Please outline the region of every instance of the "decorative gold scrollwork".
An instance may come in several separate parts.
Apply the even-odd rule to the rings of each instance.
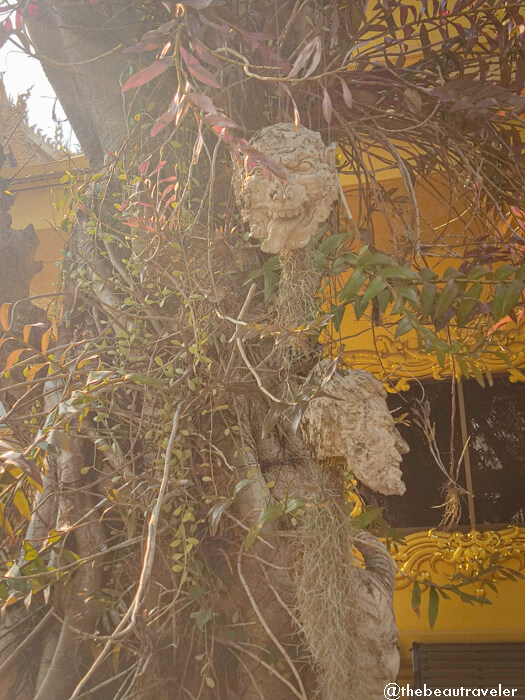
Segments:
[[[388,390],[393,390],[390,386],[394,381],[395,391],[404,391],[409,388],[411,378],[433,378],[437,380],[443,379],[451,374],[451,363],[447,361],[443,367],[438,363],[434,354],[424,352],[415,334],[410,333],[400,339],[394,339],[385,328],[376,328],[373,337],[371,331],[362,332],[355,341],[351,339],[345,342],[344,356],[350,368],[367,370],[382,381],[389,380]],[[489,355],[482,360],[493,373],[506,372],[511,382],[525,381],[525,345],[523,341],[525,334],[525,319],[516,326],[506,330],[498,330],[492,334],[492,339],[509,359],[509,364],[499,356]]]
[[[396,581],[396,590],[408,587],[414,579],[423,584],[429,580],[447,579],[451,582],[458,581],[458,575],[467,578],[480,578],[475,582],[476,594],[483,595],[485,579],[495,583],[506,579],[503,568],[518,571],[525,569],[525,528],[512,526],[496,531],[492,530],[448,533],[443,531],[433,530],[408,535],[403,545],[392,545],[392,552],[399,569]]]

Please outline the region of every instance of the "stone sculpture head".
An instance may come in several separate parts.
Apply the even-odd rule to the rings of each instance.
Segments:
[[[251,139],[251,145],[269,158],[285,173],[286,182],[280,183],[274,179],[269,180],[258,165],[249,172],[245,168],[239,168],[233,181],[243,220],[250,224],[251,235],[263,239],[261,247],[262,252],[275,254],[285,250],[293,250],[306,247],[311,239],[318,231],[320,225],[328,219],[333,205],[339,195],[338,174],[335,165],[336,145],[325,146],[319,133],[301,126],[297,128],[292,124],[280,123],[262,129]]]
[[[301,420],[303,437],[318,460],[343,457],[347,464],[347,469],[369,488],[385,495],[402,495],[406,489],[400,468],[402,457],[409,449],[396,428],[386,402],[386,393],[380,382],[367,372],[354,370],[350,371],[337,371],[326,385],[325,392],[335,398],[322,397],[311,400]]]

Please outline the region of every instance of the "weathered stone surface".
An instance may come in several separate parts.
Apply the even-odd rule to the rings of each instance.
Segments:
[[[393,604],[395,581],[395,566],[385,546],[377,537],[366,531],[361,531],[354,536],[353,543],[364,558],[365,570],[359,569],[356,579],[357,593],[355,598],[358,616],[361,624],[360,635],[360,644],[367,660],[366,669],[366,684],[369,698],[375,700],[383,697],[384,689],[387,684],[395,681],[399,671],[400,657],[397,645],[398,641],[398,633]]]
[[[337,371],[327,384],[325,390],[331,397],[314,398],[309,404],[302,418],[301,427],[304,439],[318,460],[341,457],[346,460],[348,470],[368,487],[385,495],[401,495],[406,491],[399,466],[408,447],[397,430],[386,403],[386,393],[379,381],[367,372],[355,370],[351,371]]]
[[[256,134],[250,144],[273,161],[285,174],[286,182],[281,185],[276,179],[269,180],[259,165],[249,171],[238,169],[234,179],[235,188],[243,219],[250,224],[251,235],[263,239],[261,248],[264,252],[275,254],[285,250],[294,250],[306,247],[322,223],[326,221],[339,194],[338,174],[335,165],[336,144],[325,146],[319,133],[301,126],[296,129],[293,124],[281,123],[264,128]]]

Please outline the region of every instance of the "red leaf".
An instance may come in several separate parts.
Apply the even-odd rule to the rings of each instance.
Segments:
[[[150,174],[150,178],[151,177],[160,171],[167,161],[166,160],[162,160],[157,166]]]
[[[166,127],[174,118],[174,113],[170,110],[164,112],[154,125],[150,133],[150,136],[153,137]]]
[[[213,126],[212,130],[216,132],[219,137],[227,144],[232,143],[233,139],[232,135],[229,133],[225,127]],[[236,157],[239,163],[239,158]],[[234,149],[234,156],[236,153]]]
[[[319,64],[321,56],[322,49],[320,36],[316,36],[306,44],[296,59],[292,69],[288,75],[289,78],[297,76],[301,70],[311,58],[311,63],[304,77],[310,76],[315,70]]]
[[[176,126],[178,124],[186,112],[188,105],[185,94],[180,94],[179,89],[174,96],[171,104],[169,108],[157,121],[153,127],[150,135],[153,137],[168,125],[172,120]]]
[[[203,61],[217,68],[222,68],[222,64],[220,60],[209,51],[200,43],[195,43],[195,52],[199,57]]]
[[[288,86],[284,83],[279,83],[280,86],[284,91],[289,96],[293,106],[294,114],[294,124],[296,128],[300,125],[300,114],[296,103]]]
[[[340,77],[340,81],[342,89],[343,99],[347,107],[352,108],[353,102],[353,98],[350,90],[346,82]]]
[[[39,14],[39,6],[38,8],[37,0],[30,2],[28,8],[28,16],[31,18],[37,18]]]
[[[219,114],[212,100],[208,96],[193,92],[188,94],[188,98],[197,108],[202,110],[210,114],[216,115]]]
[[[268,33],[242,31],[241,31],[240,32],[243,39],[244,39],[255,48],[258,47],[261,42],[266,42],[273,39],[272,35]]]
[[[146,172],[150,162],[151,156],[147,156],[149,157],[141,163],[139,171],[140,175],[144,175]]]
[[[209,71],[191,54],[182,47],[180,47],[180,53],[190,73],[198,80],[203,83],[212,87],[219,88],[221,87]]]
[[[333,111],[332,102],[326,87],[323,86],[324,95],[322,104],[322,108],[323,114],[327,122],[330,123],[332,119],[332,115]]]
[[[165,57],[156,61],[149,66],[143,69],[130,77],[123,87],[123,91],[142,86],[163,73],[173,64],[173,57]]]
[[[128,47],[122,51],[124,53],[139,53],[156,50],[160,48],[163,45],[164,41],[160,39],[155,40],[142,41],[135,45],[136,46]]]
[[[2,47],[8,40],[9,36],[9,32],[6,30],[4,25],[0,24],[0,47]]]
[[[198,136],[196,141],[194,145],[193,154],[193,163],[197,164],[204,142],[203,135],[199,124]]]
[[[226,116],[222,114],[208,114],[203,118],[203,122],[208,126],[238,128],[240,128],[238,124]]]

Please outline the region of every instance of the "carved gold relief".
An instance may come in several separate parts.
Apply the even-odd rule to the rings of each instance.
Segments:
[[[408,535],[403,545],[393,545],[392,552],[399,569],[396,582],[396,590],[409,587],[414,579],[423,584],[428,580],[444,577],[452,582],[457,579],[457,575],[464,577],[481,577],[475,584],[477,594],[483,594],[485,580],[496,582],[507,579],[499,567],[520,571],[525,569],[525,528],[511,526],[497,531],[492,530],[449,533],[435,530]],[[482,574],[493,565],[497,567],[489,573]]]
[[[433,353],[426,353],[422,350],[415,334],[408,334],[399,339],[395,339],[384,329],[376,328],[374,334],[369,330],[363,330],[355,340],[346,339],[344,356],[349,368],[367,370],[383,381],[389,380],[392,391],[392,380],[395,384],[395,391],[406,391],[412,378],[433,378],[437,380],[450,376],[452,370],[449,361],[442,368]],[[511,382],[525,381],[525,319],[518,326],[505,330],[497,330],[492,336],[492,345],[509,358],[511,368],[503,359],[487,354],[482,360],[492,373],[507,372]],[[343,336],[346,330],[343,323]]]

